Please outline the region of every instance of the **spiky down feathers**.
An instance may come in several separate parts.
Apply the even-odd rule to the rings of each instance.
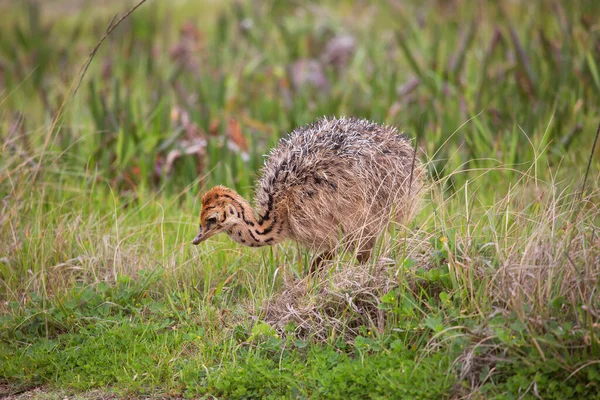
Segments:
[[[413,207],[412,200],[417,198],[423,184],[423,168],[417,159],[413,170],[413,148],[408,138],[392,127],[383,126],[363,119],[347,118],[322,118],[309,125],[296,129],[273,149],[265,163],[256,191],[256,203],[260,221],[276,215],[287,220],[288,236],[309,248],[322,251],[335,249],[343,242],[351,247],[370,247],[392,218],[397,220],[406,216]]]

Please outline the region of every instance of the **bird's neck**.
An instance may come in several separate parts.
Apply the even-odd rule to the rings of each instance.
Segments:
[[[231,238],[235,241],[250,247],[257,247],[276,244],[285,238],[287,234],[287,227],[284,218],[275,211],[272,204],[257,214],[249,203],[242,197],[238,195],[232,196],[231,200],[238,214],[238,218],[240,222],[227,232]]]

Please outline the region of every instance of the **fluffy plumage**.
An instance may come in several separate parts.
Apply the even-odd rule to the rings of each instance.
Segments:
[[[415,158],[409,138],[392,127],[383,126],[363,119],[347,118],[322,118],[309,125],[296,129],[272,150],[262,170],[262,175],[257,185],[255,199],[257,208],[256,213],[247,202],[233,190],[218,186],[208,191],[202,198],[201,225],[195,244],[219,232],[226,232],[233,239],[243,244],[254,246],[271,245],[288,237],[321,254],[321,259],[327,258],[342,245],[346,248],[357,248],[359,261],[367,261],[378,236],[392,219],[401,220],[409,216],[414,209],[423,186],[424,171],[421,163]]]

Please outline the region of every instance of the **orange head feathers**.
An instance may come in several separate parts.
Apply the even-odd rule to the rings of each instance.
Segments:
[[[200,227],[198,232],[192,243],[196,245],[214,235],[232,228],[235,225],[239,223],[239,213],[234,203],[239,201],[239,195],[234,191],[228,188],[221,186],[215,186],[203,195],[202,200],[202,207],[200,215]]]

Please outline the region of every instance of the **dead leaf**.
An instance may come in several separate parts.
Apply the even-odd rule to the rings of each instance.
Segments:
[[[248,152],[248,144],[242,132],[241,127],[238,121],[233,118],[229,118],[227,122],[228,127],[227,132],[229,142],[235,145],[239,151]]]

